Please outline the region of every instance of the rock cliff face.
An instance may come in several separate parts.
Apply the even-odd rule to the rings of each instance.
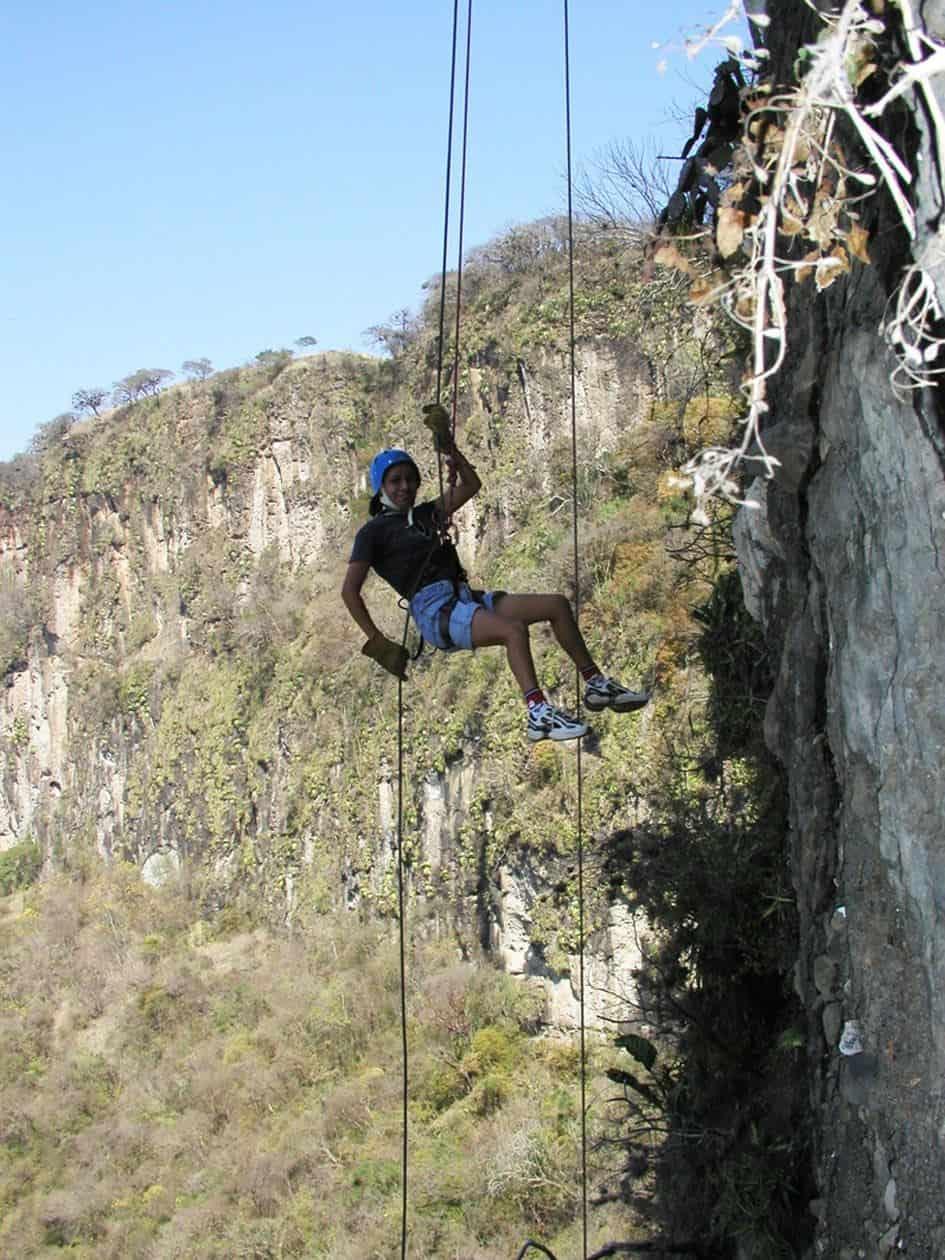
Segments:
[[[195,860],[224,885],[264,868],[275,909],[291,916],[305,873],[317,871],[326,903],[356,908],[365,896],[383,904],[391,889],[396,813],[389,727],[377,706],[392,700],[357,655],[356,633],[344,620],[336,594],[355,523],[366,514],[366,461],[377,444],[417,445],[417,424],[376,360],[322,354],[292,365],[271,383],[239,376],[175,390],[138,412],[139,434],[121,417],[77,427],[46,472],[45,502],[6,512],[0,522],[0,567],[7,580],[42,603],[22,659],[8,673],[0,704],[0,848],[36,837],[50,862],[87,843],[106,857],[132,858],[155,883]],[[408,785],[417,892],[448,888],[465,938],[494,952],[511,971],[536,978],[547,989],[551,1022],[572,1023],[577,1005],[565,946],[554,968],[530,942],[534,905],[557,875],[558,860],[508,849],[488,879],[476,871],[454,878],[469,858],[458,837],[469,834],[470,853],[494,844],[484,750],[468,728],[455,731],[448,753],[434,757],[417,713],[419,782]],[[566,423],[560,356],[548,350],[517,359],[506,371],[471,366],[469,436],[492,473],[489,488],[458,521],[463,559],[475,573],[484,547],[495,554],[516,532],[523,505],[536,498],[558,505],[568,487],[552,453]],[[600,460],[646,412],[650,395],[636,364],[618,343],[584,344],[578,366],[578,422],[588,461]],[[592,937],[590,1021],[599,1021],[607,1004],[592,993],[627,991],[638,956],[631,927],[617,906]],[[315,647],[266,676],[266,717],[250,718],[254,650],[272,642],[287,586],[297,603],[285,617],[308,618]],[[295,713],[302,668],[326,676],[343,665],[362,692],[321,690],[325,739],[312,735],[310,713]],[[393,635],[401,613],[376,587],[371,599]],[[436,484],[431,460],[422,459],[427,485]],[[366,729],[373,731],[371,748],[357,754]],[[528,484],[512,472],[532,467]]]
[[[832,1257],[945,1254],[941,1182],[945,1165],[945,847],[945,655],[945,476],[945,430],[939,389],[895,391],[890,380],[896,361],[880,330],[905,268],[917,262],[926,270],[941,309],[945,297],[941,188],[928,116],[913,100],[901,134],[910,134],[919,230],[911,248],[888,209],[870,203],[873,264],[815,303],[795,288],[791,303],[789,360],[773,387],[767,435],[775,453],[786,452],[785,469],[772,483],[755,485],[763,510],[742,513],[737,532],[748,606],[762,620],[780,667],[767,712],[767,739],[786,768],[790,787],[792,861],[801,919],[801,952],[795,984],[810,1015],[813,1098],[820,1120],[817,1254]],[[813,20],[799,5],[771,3],[772,29],[795,34],[779,69],[784,73]],[[921,5],[930,33],[942,38],[942,5]]]

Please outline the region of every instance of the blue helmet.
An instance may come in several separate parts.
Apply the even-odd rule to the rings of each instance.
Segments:
[[[416,464],[412,457],[404,450],[393,448],[378,453],[373,459],[370,466],[370,478],[372,493],[377,494],[380,489],[385,475],[389,468],[396,464],[407,463],[414,467],[419,478],[420,474]]]

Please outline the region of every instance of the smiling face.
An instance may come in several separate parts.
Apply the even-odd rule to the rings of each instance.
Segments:
[[[411,464],[402,462],[391,466],[385,474],[382,483],[382,487],[388,497],[398,509],[405,510],[412,507],[419,488],[420,478],[416,468]]]

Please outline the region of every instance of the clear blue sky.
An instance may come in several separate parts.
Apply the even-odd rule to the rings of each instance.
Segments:
[[[6,189],[0,210],[4,250],[0,268],[0,460],[26,447],[37,425],[68,409],[75,389],[111,384],[141,366],[178,370],[183,359],[207,356],[219,370],[311,334],[323,349],[369,349],[362,332],[401,307],[417,307],[423,281],[439,270],[452,5],[449,0],[365,0],[348,6],[316,0],[85,0],[9,5],[0,42],[0,145]],[[562,6],[560,0],[486,0],[474,5],[466,245],[480,245],[512,224],[559,211],[564,205]],[[576,166],[613,139],[653,137],[677,153],[684,130],[668,121],[673,103],[689,108],[719,56],[708,53],[692,65],[679,50],[683,36],[721,16],[727,0],[572,0],[572,141]]]

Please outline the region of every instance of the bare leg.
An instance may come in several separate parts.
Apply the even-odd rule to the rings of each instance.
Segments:
[[[509,594],[502,597],[497,610],[498,617],[513,619],[529,625],[539,622],[548,622],[558,642],[580,671],[595,665],[576,622],[570,603],[565,596],[558,594],[539,595],[535,594],[517,595]]]
[[[523,693],[538,689],[538,684],[530,646],[527,626],[523,620],[510,618],[480,607],[475,613],[471,625],[471,639],[474,647],[505,646],[509,666]]]

